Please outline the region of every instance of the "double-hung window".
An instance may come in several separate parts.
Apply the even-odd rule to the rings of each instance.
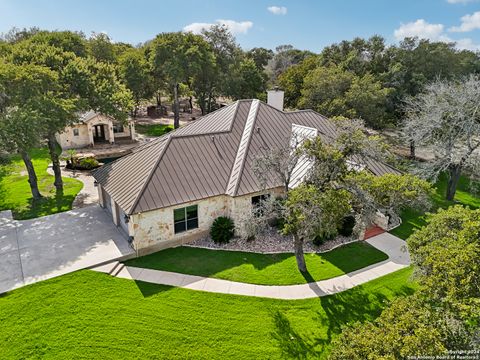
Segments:
[[[175,234],[194,229],[198,227],[198,205],[194,205],[186,207],[177,209],[174,210],[174,230]]]

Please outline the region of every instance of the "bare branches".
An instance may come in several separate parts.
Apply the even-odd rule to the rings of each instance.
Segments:
[[[480,76],[472,75],[460,81],[450,81],[438,80],[426,86],[425,91],[416,97],[406,101],[406,117],[403,132],[406,139],[412,140],[418,145],[428,146],[435,159],[423,165],[417,169],[417,174],[427,178],[436,179],[440,173],[448,171],[450,176],[448,197],[452,199],[455,192],[455,183],[463,170],[475,175],[479,175],[480,149]]]

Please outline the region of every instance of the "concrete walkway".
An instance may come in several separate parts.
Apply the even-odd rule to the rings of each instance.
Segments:
[[[164,271],[126,266],[117,262],[99,267],[92,270],[108,273],[117,277],[153,283],[209,292],[281,299],[288,300],[314,298],[333,294],[341,292],[409,266],[410,258],[404,241],[388,233],[384,233],[366,240],[369,244],[390,256],[387,260],[347,274],[330,279],[307,284],[283,286],[277,286],[257,285],[176,273]]]
[[[98,203],[98,191],[94,184],[95,179],[93,177],[88,171],[75,171],[67,169],[65,167],[66,162],[62,161],[61,163],[62,169],[62,177],[67,177],[77,179],[83,183],[83,187],[77,195],[72,204],[72,209],[77,209],[92,205]],[[54,174],[51,163],[47,169],[47,173],[53,176]]]
[[[97,205],[77,210],[73,210],[29,220],[19,221],[12,219],[10,211],[0,212],[0,293],[14,289],[25,285],[118,259],[133,255],[134,251],[128,244],[126,236],[113,223],[109,214]]]

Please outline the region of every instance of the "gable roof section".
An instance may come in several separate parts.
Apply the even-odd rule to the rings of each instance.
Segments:
[[[168,134],[164,136],[144,145],[139,149],[121,158],[121,161],[115,161],[105,165],[92,173],[94,177],[118,204],[125,212],[129,213],[142,189],[145,185],[149,175],[165,148],[169,140]]]
[[[335,137],[335,126],[330,120],[311,110],[291,112],[283,112],[257,100],[241,100],[205,116],[195,122],[167,134],[162,137],[138,147],[130,154],[102,167],[94,173],[94,177],[127,214],[138,213],[220,195],[238,196],[260,191],[262,187],[252,170],[252,166],[256,157],[270,149],[290,141],[293,124],[318,130],[318,135],[328,142]],[[372,173],[379,175],[388,172],[398,172],[387,165],[372,160],[367,166]],[[283,185],[277,179],[272,178],[267,186],[271,188]]]

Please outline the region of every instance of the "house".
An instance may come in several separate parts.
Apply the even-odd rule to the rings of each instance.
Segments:
[[[80,148],[90,146],[94,146],[98,144],[113,144],[118,141],[125,140],[133,141],[135,138],[135,129],[133,120],[130,120],[125,124],[116,120],[111,117],[93,111],[89,111],[80,115],[77,123],[73,125],[66,127],[63,132],[56,134],[57,141],[63,149]]]
[[[324,138],[335,138],[336,130],[330,120],[311,110],[288,112],[282,111],[283,102],[274,96],[270,101],[275,107],[257,100],[241,100],[215,111],[188,125],[134,149],[132,153],[100,168],[94,174],[98,187],[100,204],[110,212],[114,223],[128,233],[136,250],[141,254],[189,242],[207,235],[214,219],[220,216],[229,216],[235,220],[252,209],[252,205],[265,193],[282,193],[283,187],[272,178],[265,191],[251,169],[257,154],[290,140],[293,128],[312,131]],[[398,172],[384,163],[372,161],[367,167],[375,175]]]

